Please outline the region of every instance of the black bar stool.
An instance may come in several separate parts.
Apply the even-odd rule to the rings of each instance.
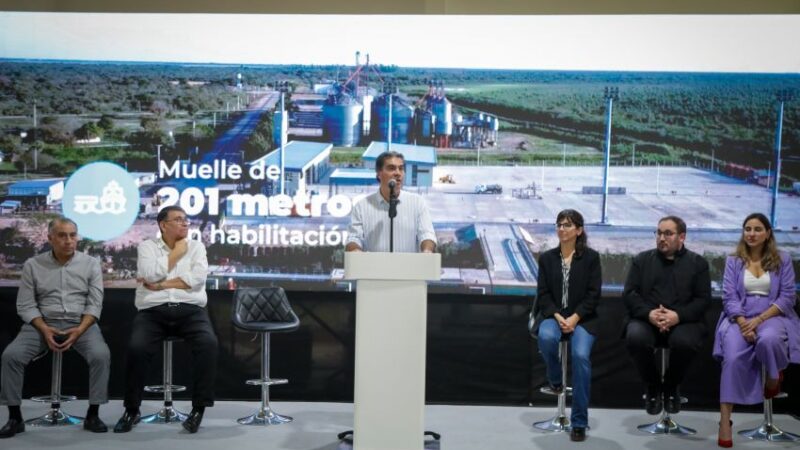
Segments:
[[[269,360],[270,334],[278,332],[291,332],[299,328],[300,321],[292,309],[283,289],[278,287],[269,288],[250,288],[240,289],[235,292],[232,319],[233,325],[242,330],[260,333],[262,353],[261,364],[261,378],[247,380],[247,384],[261,386],[261,405],[257,412],[249,416],[238,419],[238,423],[245,425],[276,425],[291,422],[293,418],[276,414],[269,405],[269,389],[271,385],[288,384],[288,379],[270,379]]]
[[[151,385],[145,386],[144,391],[151,393],[163,393],[164,405],[158,412],[142,417],[140,421],[144,423],[155,423],[159,424],[170,423],[179,423],[185,421],[188,415],[174,408],[173,403],[172,394],[178,392],[182,392],[186,390],[185,386],[172,384],[172,352],[173,342],[182,341],[181,337],[169,336],[163,342],[163,385]]]

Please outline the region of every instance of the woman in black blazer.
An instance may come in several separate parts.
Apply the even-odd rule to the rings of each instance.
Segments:
[[[539,257],[537,296],[534,312],[536,319],[533,333],[538,336],[539,348],[546,365],[548,381],[555,392],[563,390],[561,366],[558,353],[559,343],[563,335],[569,337],[572,357],[572,377],[571,441],[581,441],[585,439],[585,430],[588,425],[588,406],[590,394],[591,370],[590,355],[597,331],[596,308],[599,301],[602,281],[599,254],[587,246],[587,239],[582,215],[575,210],[567,209],[557,215],[556,228],[560,245],[543,253]]]

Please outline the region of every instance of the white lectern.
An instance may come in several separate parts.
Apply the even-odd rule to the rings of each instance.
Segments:
[[[356,327],[354,413],[354,450],[410,450],[423,448],[424,430],[427,293],[426,281],[441,279],[441,254],[349,252],[345,254],[345,279],[356,280]]]

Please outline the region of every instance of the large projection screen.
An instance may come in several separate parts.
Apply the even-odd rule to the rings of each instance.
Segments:
[[[290,289],[345,290],[353,287],[342,279],[343,247],[351,205],[375,190],[374,158],[389,147],[407,155],[406,189],[422,194],[431,210],[443,258],[442,281],[430,287],[433,292],[530,295],[536,292],[537,254],[557,243],[553,225],[557,211],[573,207],[585,216],[590,245],[602,254],[606,292],[620,290],[632,255],[654,245],[653,231],[658,218],[675,213],[689,225],[687,246],[709,258],[715,287],[719,287],[725,256],[735,248],[744,216],[755,211],[775,218],[779,245],[800,260],[800,63],[795,46],[800,40],[800,15],[457,16],[405,16],[37,13],[0,12],[0,285],[17,285],[24,260],[47,249],[46,221],[62,213],[79,222],[83,250],[102,259],[106,287],[135,287],[136,245],[157,233],[154,217],[162,206],[178,203],[191,213],[193,238],[203,240],[209,252],[209,289],[277,284]]]

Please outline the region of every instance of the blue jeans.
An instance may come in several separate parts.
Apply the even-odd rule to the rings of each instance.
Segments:
[[[572,359],[572,397],[571,422],[573,427],[588,427],[588,405],[590,396],[591,376],[591,363],[590,356],[595,337],[586,331],[582,326],[578,325],[570,338],[570,348]],[[562,383],[562,372],[559,357],[559,344],[562,334],[556,319],[544,319],[540,325],[538,335],[538,346],[545,362],[548,382],[552,385],[558,385]]]

